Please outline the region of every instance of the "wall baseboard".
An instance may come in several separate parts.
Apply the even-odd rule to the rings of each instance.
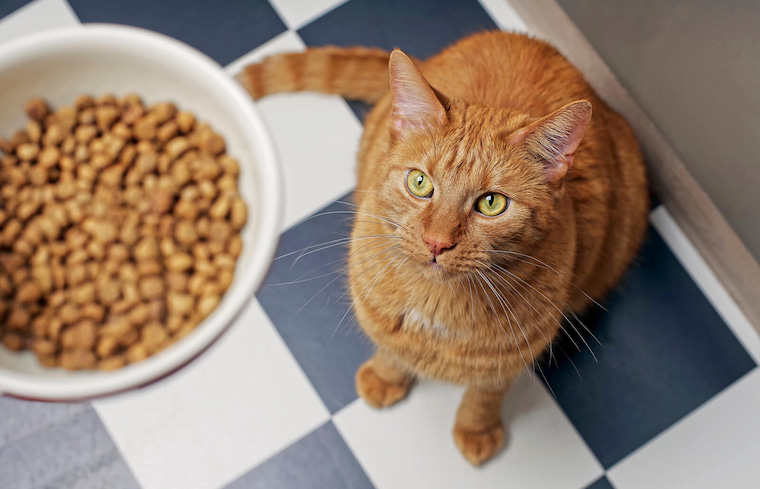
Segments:
[[[682,161],[652,122],[628,92],[620,83],[582,33],[555,0],[509,0],[510,5],[535,35],[553,44],[583,72],[589,82],[605,101],[628,120],[639,140],[647,162],[651,184],[657,196],[733,298],[756,330],[760,333],[760,266],[708,196],[691,175]]]

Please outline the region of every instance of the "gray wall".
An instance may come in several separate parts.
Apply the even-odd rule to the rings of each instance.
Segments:
[[[594,46],[597,51],[654,122],[756,258],[760,261],[760,0],[557,0]]]

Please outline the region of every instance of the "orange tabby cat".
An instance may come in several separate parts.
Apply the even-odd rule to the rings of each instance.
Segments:
[[[305,90],[335,93],[377,104],[366,120],[358,158],[357,215],[349,258],[349,285],[358,322],[377,345],[377,353],[360,368],[356,376],[357,392],[373,407],[389,406],[405,397],[415,377],[431,377],[468,386],[455,421],[454,440],[465,457],[475,465],[491,458],[503,444],[504,432],[500,416],[501,401],[515,378],[549,346],[566,315],[582,311],[593,299],[601,299],[620,278],[643,240],[649,207],[646,175],[636,140],[626,122],[598,97],[578,70],[548,44],[517,33],[491,32],[468,37],[426,61],[414,62],[403,53],[361,48],[316,48],[302,53],[278,55],[247,67],[239,79],[255,98],[278,92]]]

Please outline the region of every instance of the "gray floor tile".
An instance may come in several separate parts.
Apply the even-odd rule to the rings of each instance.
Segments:
[[[324,425],[227,486],[226,489],[348,489],[373,488],[372,484],[331,422]]]
[[[94,488],[123,489],[135,489],[139,486],[94,410],[86,404],[44,404],[4,398],[0,400],[0,414],[3,418],[2,427],[2,444],[0,448],[0,488],[26,489],[57,488],[89,489]]]

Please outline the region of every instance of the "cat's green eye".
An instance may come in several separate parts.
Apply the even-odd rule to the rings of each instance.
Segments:
[[[476,210],[486,216],[491,217],[497,216],[505,211],[509,202],[509,198],[499,193],[490,193],[484,195],[478,199],[475,206]]]
[[[429,198],[433,192],[433,184],[425,173],[419,170],[412,170],[407,174],[406,184],[409,191],[414,196],[422,198]]]

